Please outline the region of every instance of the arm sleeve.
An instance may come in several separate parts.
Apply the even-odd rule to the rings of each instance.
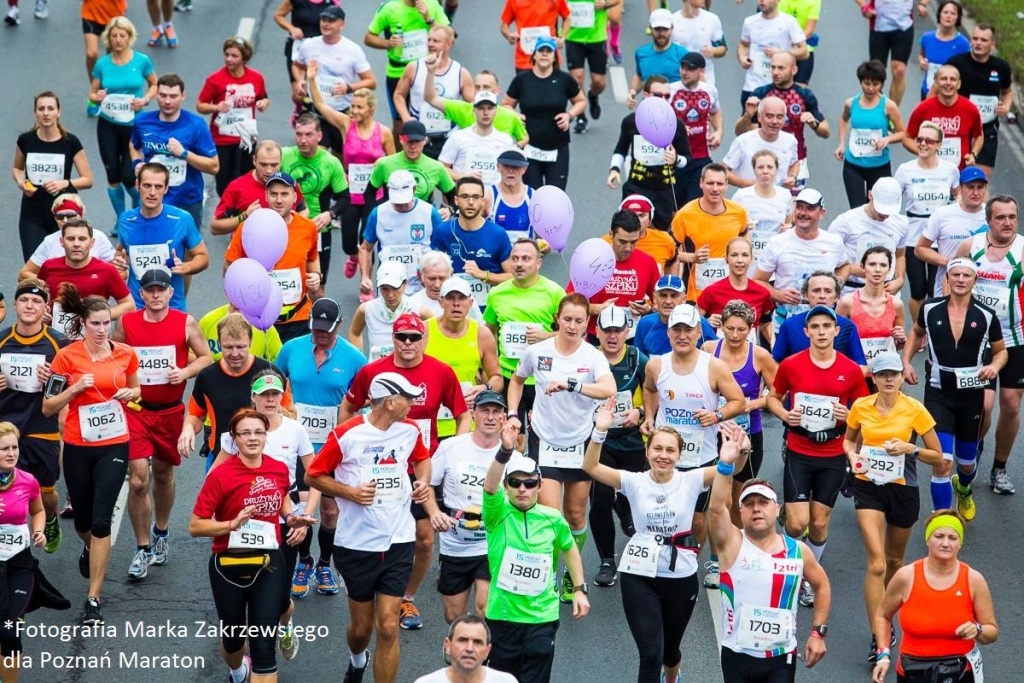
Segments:
[[[631,113],[622,119],[620,126],[620,130],[618,139],[613,150],[613,154],[625,157],[630,151],[632,146],[634,125],[631,125],[635,118],[635,114]]]

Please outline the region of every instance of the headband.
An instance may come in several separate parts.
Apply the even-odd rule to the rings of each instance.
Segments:
[[[74,211],[78,216],[82,216],[82,209],[80,205],[69,199],[65,199],[58,205],[52,208],[52,213],[55,215],[63,211]]]
[[[27,293],[41,297],[45,303],[49,301],[48,293],[43,289],[37,286],[30,284],[23,284],[18,287],[15,292],[15,301],[22,295]]]
[[[940,528],[947,527],[953,529],[958,533],[961,543],[963,543],[964,537],[964,527],[962,522],[958,517],[948,514],[944,514],[936,517],[927,524],[925,531],[925,537],[926,543],[934,531]]]

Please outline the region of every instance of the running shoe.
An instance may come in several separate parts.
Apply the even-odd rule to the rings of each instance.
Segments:
[[[294,570],[291,591],[291,596],[300,599],[304,598],[308,595],[309,589],[309,577],[313,570],[312,563],[299,563]]]
[[[813,607],[815,603],[815,596],[814,591],[810,584],[807,580],[802,580],[799,592],[799,603],[805,607]]]
[[[571,604],[575,593],[573,581],[568,571],[564,570],[562,577],[562,584],[560,594],[560,602],[567,604]]]
[[[870,645],[869,649],[868,662],[871,663],[875,663],[877,659],[878,650],[875,636],[872,636]]]
[[[96,626],[105,624],[101,611],[101,605],[98,598],[90,597],[85,602],[82,624],[88,626]]]
[[[48,0],[36,0],[34,15],[36,19],[43,20],[47,19],[49,17],[48,6]]]
[[[610,587],[614,585],[616,580],[616,568],[614,562],[609,559],[601,561],[600,567],[594,579],[594,584],[601,587]]]
[[[97,117],[100,112],[101,105],[91,100],[87,100],[86,113],[88,117],[93,118]]]
[[[602,110],[598,94],[588,91],[587,97],[589,104],[591,116],[594,120],[598,120],[601,116]]]
[[[166,38],[168,47],[171,48],[176,48],[179,42],[174,26],[168,23],[164,29],[164,34]]]
[[[422,628],[423,624],[420,612],[413,602],[408,600],[403,599],[400,608],[400,627],[407,630],[417,630]]]
[[[345,277],[349,279],[353,278],[356,274],[358,270],[358,261],[355,257],[350,257],[346,262],[344,267],[344,271]]]
[[[251,659],[249,655],[244,655],[243,658],[242,668],[244,672],[241,679],[241,683],[249,683],[251,679],[252,667]],[[235,680],[229,671],[227,683],[235,683]]]
[[[1015,493],[1015,488],[1009,479],[1004,468],[999,468],[992,471],[990,480],[992,489],[996,494],[1003,495],[1011,495]]]
[[[292,623],[290,622],[284,627],[280,627],[281,633],[279,640],[279,648],[283,658],[286,661],[292,661],[297,655],[299,648],[299,640],[295,635]]]
[[[193,7],[193,0],[179,0],[175,5],[175,10],[178,12],[185,12],[192,11]]]
[[[69,500],[59,514],[59,517],[63,519],[73,519],[74,515],[72,504]]]
[[[347,670],[343,679],[343,683],[362,683],[365,672],[367,667],[356,668],[349,660],[349,662]],[[369,664],[369,653],[367,653],[368,661]]]
[[[164,31],[158,27],[153,27],[150,38],[147,42],[147,46],[151,48],[161,46],[165,40]]]
[[[588,129],[588,121],[585,115],[582,115],[576,118],[574,129],[575,134],[585,134]]]
[[[334,595],[339,593],[339,588],[334,575],[333,571],[329,565],[323,564],[318,564],[315,571],[315,577],[318,585],[317,592],[322,595]]]
[[[964,487],[960,485],[958,474],[952,475],[952,484],[957,497],[957,509],[959,513],[965,520],[969,522],[973,521],[976,515],[976,506],[973,499],[972,488],[969,486]]]
[[[90,553],[88,547],[83,547],[83,550],[78,560],[80,574],[83,578],[90,579]]]
[[[159,566],[166,564],[169,550],[169,539],[167,535],[158,535],[153,532],[153,544],[152,546],[154,558],[152,564]]]
[[[623,53],[614,51],[612,53],[612,58],[613,62],[617,65],[622,65],[623,61]]]
[[[897,639],[894,623],[890,620],[890,650],[895,648]]]
[[[718,590],[720,586],[720,570],[718,560],[709,560],[704,563],[705,575],[703,580],[703,584],[706,588]]]
[[[45,524],[44,531],[46,539],[44,547],[45,552],[49,554],[55,553],[61,544],[62,534],[57,516],[49,520]]]
[[[129,578],[136,581],[144,579],[148,574],[148,568],[154,561],[154,552],[142,549],[138,549],[134,556],[127,573]]]
[[[18,6],[10,7],[4,21],[9,26],[16,26],[20,24],[20,12]]]

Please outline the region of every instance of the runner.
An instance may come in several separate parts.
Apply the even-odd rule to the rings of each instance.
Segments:
[[[756,109],[759,124],[757,128],[738,135],[730,145],[722,163],[730,169],[728,176],[730,184],[742,187],[752,185],[757,181],[753,169],[753,155],[764,148],[774,152],[779,162],[779,167],[786,170],[781,178],[777,177],[776,181],[780,186],[791,189],[796,187],[801,165],[798,141],[794,135],[784,130],[788,115],[786,102],[780,97],[770,95],[758,101]]]
[[[320,36],[320,13],[325,3],[314,0],[283,0],[273,15],[274,22],[287,33],[284,46],[284,54],[286,58],[286,68],[291,84],[295,83],[295,75],[292,69],[293,59],[298,55],[303,40]],[[295,107],[293,118],[304,111],[304,98],[295,100],[295,91],[293,86],[292,96]],[[328,4],[340,6],[340,0],[327,0]],[[190,3],[192,0],[182,0]]]
[[[808,309],[791,315],[780,326],[772,348],[773,359],[779,362],[806,349],[811,348],[812,344],[805,331],[808,310],[812,307],[822,306],[835,310],[841,291],[841,283],[834,273],[821,270],[812,272],[806,279],[801,290],[801,297]],[[837,333],[833,345],[835,350],[864,368],[868,365],[857,326],[849,317],[836,314]]]
[[[622,9],[622,0],[583,0],[569,4],[570,12],[569,29],[564,33],[567,65],[570,73],[582,90],[584,86],[584,66],[588,67],[590,74],[590,85],[586,92],[591,117],[596,121],[601,117],[602,110],[599,99],[600,94],[605,90],[608,59],[607,43],[608,39],[609,9],[615,8]],[[587,117],[585,112],[577,117],[575,133],[585,132],[587,124]]]
[[[441,293],[442,285],[454,275],[450,257],[446,254],[435,251],[429,251],[420,259],[418,272],[418,276],[423,285],[423,289],[410,297],[414,310],[426,309],[436,318],[442,316]],[[467,317],[478,322],[483,323],[483,317],[479,306],[469,306]]]
[[[65,252],[60,243],[61,235],[59,230],[48,235],[27,260],[18,274],[19,281],[32,277],[36,277],[42,264],[49,259],[59,257]],[[53,202],[52,212],[58,226],[73,218],[83,218],[85,211],[80,195],[64,193],[58,196]],[[110,238],[101,231],[94,233],[95,242],[90,252],[91,255],[107,262],[114,262],[115,250]],[[127,274],[127,269],[115,266],[123,276]]]
[[[752,261],[750,240],[745,237],[734,237],[726,246],[726,263],[729,275],[705,288],[697,299],[697,306],[701,316],[707,317],[710,324],[719,332],[719,336],[724,338],[723,317],[725,309],[736,300],[744,301],[751,309],[751,318],[748,322],[750,340],[755,346],[759,345],[761,336],[770,343],[774,341],[771,325],[775,305],[768,290],[761,283],[751,280],[748,276]]]
[[[252,159],[253,170],[231,180],[221,196],[210,223],[210,231],[212,235],[232,234],[250,214],[261,208],[268,208],[266,184],[268,178],[281,171],[282,148],[276,141],[265,139],[257,142]],[[297,195],[294,211],[307,218],[309,212],[300,189],[296,189]]]
[[[81,19],[81,30],[83,35],[85,63],[88,78],[92,78],[95,66],[100,55],[100,39],[108,24],[112,23],[116,17],[123,16],[127,13],[128,5],[127,0],[83,0],[80,13]]]
[[[199,326],[207,340],[207,344],[211,351],[212,357],[216,363],[223,357],[217,329],[221,320],[233,313],[239,313],[233,305],[229,303],[213,309],[204,315],[199,321]],[[266,332],[255,328],[251,329],[252,337],[250,347],[251,355],[273,362],[276,358],[281,348],[282,344],[276,329],[272,325]],[[209,424],[207,420],[206,429],[209,430]],[[209,434],[208,430],[206,436],[208,441]]]
[[[980,167],[970,166],[959,172],[960,190],[954,203],[937,208],[929,218],[916,246],[917,258],[936,267],[936,273],[933,296],[942,296],[947,262],[955,257],[960,244],[974,236],[988,230],[986,215],[986,202],[988,191],[988,178]],[[926,133],[927,129],[923,124],[920,131]]]
[[[650,12],[648,26],[651,42],[643,44],[634,51],[634,59],[636,69],[631,80],[627,103],[632,108],[635,104],[636,95],[640,92],[643,85],[651,76],[659,75],[671,82],[677,79],[680,61],[690,51],[683,46],[673,41],[673,15],[669,10],[659,8]]]
[[[686,166],[676,172],[676,206],[684,205],[702,196],[701,182],[704,168],[712,162],[709,151],[720,147],[723,130],[723,117],[719,104],[718,90],[703,80],[706,58],[699,52],[688,52],[679,62],[679,80],[671,84],[671,96],[669,101],[675,111],[679,123],[685,127],[691,152]]]
[[[740,98],[741,109],[753,91],[760,86],[771,84],[772,79],[772,70],[771,59],[777,52],[789,52],[798,60],[805,59],[809,54],[806,36],[798,23],[791,15],[780,12],[778,8],[779,0],[759,0],[758,7],[761,11],[743,20],[740,43],[736,52],[740,67],[746,71]]]
[[[800,85],[807,86],[813,73],[815,55],[815,51],[820,39],[816,32],[821,10],[821,0],[781,0],[779,4],[779,11],[793,16],[802,29],[807,40],[809,53],[807,58],[797,61],[797,73],[795,79]]]
[[[862,16],[869,21],[869,49],[870,59],[879,61],[884,68],[891,54],[892,62],[891,67],[892,81],[890,87],[889,96],[899,107],[906,89],[906,69],[914,44],[914,17],[913,10],[914,0],[897,0],[879,5],[866,1],[858,3]],[[918,14],[922,17],[927,16],[927,5],[923,2],[918,2]]]
[[[174,11],[173,0],[146,0],[147,10],[153,25],[152,32],[147,44],[151,48],[163,45],[165,40],[168,47],[173,49],[178,46],[179,40],[172,22]]]
[[[436,84],[440,76],[435,76],[435,72],[440,71],[440,62],[427,63],[423,98],[428,105],[442,112],[445,118],[453,123],[459,128],[467,128],[475,124],[473,98],[465,99],[447,98],[439,95],[440,89],[453,94],[453,89]],[[518,146],[525,145],[528,138],[523,121],[517,113],[505,107],[498,107],[494,119],[494,128],[510,135]],[[502,100],[498,77],[489,70],[481,70],[473,79],[473,94],[485,91],[493,93],[498,101]]]
[[[381,266],[376,273],[378,297],[362,302],[354,313],[348,334],[348,341],[357,348],[363,349],[363,334],[365,330],[367,342],[365,346],[369,360],[376,360],[392,353],[394,349],[391,337],[393,324],[404,314],[428,318],[433,316],[426,307],[416,308],[406,294],[407,284],[404,267],[399,263],[388,261]]]
[[[485,203],[484,214],[506,231],[511,246],[521,238],[536,239],[529,212],[529,203],[533,195],[533,189],[525,185],[523,179],[530,162],[521,151],[509,149],[497,156],[497,169],[500,180],[488,186],[485,191]]]
[[[756,261],[767,246],[768,240],[775,235],[791,228],[793,223],[793,206],[794,198],[791,192],[783,189],[776,183],[779,167],[778,157],[771,151],[766,149],[754,153],[751,162],[755,178],[754,184],[739,189],[733,194],[732,201],[742,206],[748,213],[748,236],[752,249],[752,257],[750,275],[754,274]]]
[[[463,614],[452,622],[444,642],[444,650],[446,661],[452,662],[449,666],[417,679],[414,683],[517,683],[516,677],[484,666],[492,649],[491,633],[484,618],[476,614]]]
[[[957,0],[940,0],[936,9],[936,30],[925,33],[921,36],[918,62],[921,69],[925,74],[921,84],[921,100],[926,99],[933,84],[938,68],[948,62],[950,58],[956,55],[971,52],[971,41],[958,30],[962,27],[963,7]]]
[[[836,313],[849,318],[856,327],[865,358],[868,362],[879,353],[892,353],[902,349],[906,341],[905,322],[905,310],[901,300],[886,290],[885,281],[891,267],[892,253],[886,246],[876,245],[868,248],[861,259],[861,266],[865,274],[864,286],[842,297],[836,307]]]
[[[474,96],[473,107],[475,124],[471,127],[456,130],[449,135],[437,159],[447,167],[452,178],[457,181],[464,177],[474,177],[481,180],[487,185],[497,183],[500,179],[497,167],[497,157],[503,152],[516,146],[510,135],[494,128],[493,123],[497,110],[497,95],[488,91],[481,91]]]
[[[501,23],[500,29],[502,37],[514,46],[514,65],[517,75],[533,68],[534,64],[532,57],[536,51],[537,43],[542,37],[551,37],[556,43],[551,49],[556,52],[564,46],[564,38],[570,28],[571,20],[571,11],[565,0],[556,0],[550,3],[538,4],[528,0],[506,0],[500,19]],[[515,32],[510,28],[515,23]],[[562,24],[559,28],[559,18]]]
[[[638,349],[650,358],[669,352],[673,348],[668,335],[669,321],[672,311],[686,301],[685,290],[681,279],[675,275],[663,275],[655,285],[655,293],[653,299],[652,312],[644,316],[636,323],[634,343]],[[698,345],[715,338],[715,330],[706,319],[697,313],[701,332]]]
[[[684,47],[687,51],[700,54],[709,60],[719,59],[725,56],[728,50],[721,20],[718,16],[709,10],[710,4],[707,0],[684,0],[681,9],[671,15],[672,27],[672,43]],[[705,68],[704,81],[714,88],[716,81],[714,61],[710,61]]]
[[[423,154],[427,136],[426,127],[418,121],[412,120],[401,126],[399,138],[402,149],[394,154],[382,157],[374,163],[364,196],[367,201],[371,201],[376,205],[388,199],[389,190],[388,183],[393,174],[400,170],[408,171],[415,179],[415,196],[428,203],[433,203],[435,190],[439,190],[448,206],[454,202],[454,182],[443,164]],[[446,206],[440,209],[443,218],[447,218],[451,212]],[[377,191],[384,188],[383,194]]]
[[[188,381],[212,362],[210,350],[195,318],[188,314],[168,307],[172,294],[171,274],[166,268],[153,268],[144,273],[140,285],[145,308],[125,314],[111,334],[111,340],[132,346],[139,360],[140,398],[137,402],[138,410],[130,410],[126,415],[130,437],[128,474],[129,484],[127,507],[138,548],[127,571],[129,579],[136,581],[146,578],[149,565],[162,566],[168,562],[169,546],[168,529],[176,491],[174,468],[182,464],[176,443],[184,424],[185,408],[182,400]],[[152,469],[152,501],[150,497],[150,479]]]
[[[895,178],[883,177],[875,182],[868,194],[868,200],[863,206],[852,208],[836,217],[829,226],[829,233],[842,239],[850,267],[849,275],[845,281],[843,293],[847,294],[864,286],[865,278],[863,258],[868,248],[875,246],[884,246],[894,255],[885,282],[885,291],[896,296],[902,290],[906,272],[905,251],[909,229],[909,223],[906,217],[900,214],[902,207],[902,190]]]
[[[624,198],[617,208],[621,211],[628,211],[634,213],[640,221],[640,238],[635,247],[654,258],[659,270],[659,275],[668,274],[677,274],[680,266],[677,260],[678,248],[668,230],[671,224],[671,215],[664,217],[658,213],[658,221],[654,221],[655,211],[653,202],[642,194],[633,194]],[[611,243],[610,234],[602,238]],[[664,225],[664,229],[656,223]]]
[[[928,98],[914,108],[907,124],[906,135],[902,142],[904,147],[914,155],[918,150],[916,140],[922,121],[933,121],[942,128],[944,135],[942,146],[938,150],[938,157],[958,165],[961,171],[967,166],[980,164],[977,158],[984,147],[986,138],[979,109],[971,100],[958,94],[961,84],[960,73],[956,67],[944,64],[937,72],[933,89],[936,95]]]

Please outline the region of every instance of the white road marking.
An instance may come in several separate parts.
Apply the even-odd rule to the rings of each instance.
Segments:
[[[251,43],[254,29],[255,29],[255,19],[251,17],[245,17],[241,18],[235,35],[248,41]]]
[[[624,67],[620,66],[609,66],[609,75],[615,100],[620,103],[625,103],[628,96],[628,82]]]
[[[126,503],[129,487],[127,475],[118,494],[113,513],[111,532],[111,546],[113,547],[116,543],[117,538],[126,507]]]

